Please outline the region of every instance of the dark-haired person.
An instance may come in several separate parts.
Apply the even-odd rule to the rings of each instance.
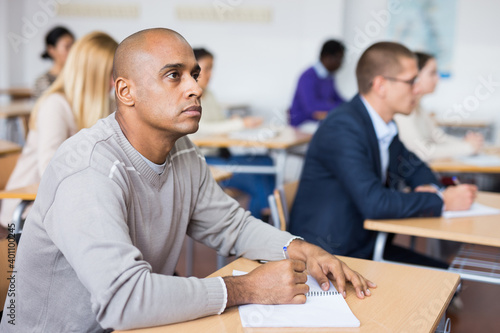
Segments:
[[[413,152],[422,160],[426,162],[442,158],[451,158],[472,155],[478,153],[482,147],[484,142],[484,138],[480,133],[470,132],[463,139],[452,136],[445,133],[422,107],[420,103],[421,98],[425,95],[433,93],[439,80],[439,77],[436,58],[428,54],[420,52],[415,52],[419,69],[419,78],[420,92],[415,110],[408,115],[396,115],[394,119],[398,127],[401,140],[407,148]]]
[[[222,107],[218,102],[214,95],[208,87],[212,73],[212,69],[214,64],[214,58],[213,54],[204,48],[194,48],[193,51],[196,59],[201,69],[200,75],[198,79],[198,84],[203,90],[201,101],[203,109],[203,114],[199,123],[199,130],[192,137],[202,136],[209,134],[225,134],[242,130],[246,128],[255,128],[261,125],[263,121],[262,117],[248,116],[243,117],[235,116],[227,118]],[[267,196],[272,193],[275,186],[275,175],[239,173],[235,172],[231,178],[220,183],[225,187],[241,190],[250,196],[250,200],[248,205],[248,209],[254,217],[261,218],[263,210],[268,206]],[[261,154],[257,155],[253,154],[245,154],[249,151],[242,151],[237,154],[232,154],[226,149],[203,148],[202,151],[206,158],[208,164],[217,165],[266,165],[273,166],[273,161],[269,156]]]
[[[204,48],[194,48],[193,51],[196,59],[201,68],[201,71],[198,83],[203,90],[203,95],[201,100],[204,111],[203,116],[200,121],[200,128],[198,132],[200,134],[225,134],[247,128],[252,128],[260,126],[263,120],[261,117],[255,117],[251,116],[245,117],[238,117],[238,116],[227,118],[222,107],[208,86],[211,78],[214,61],[214,57],[211,52]]]
[[[321,112],[329,112],[345,102],[345,101],[337,91],[334,78],[334,74],[341,66],[344,55],[344,46],[341,42],[334,40],[328,40],[323,45],[320,54],[319,61],[313,66],[309,68],[300,76],[293,100],[290,110],[290,125],[297,126],[303,125],[308,122],[318,123],[314,113]]]
[[[399,140],[397,128],[393,120],[395,113],[409,114],[416,105],[419,88],[417,81],[418,69],[415,57],[412,52],[402,45],[389,42],[380,42],[369,47],[362,55],[357,65],[356,72],[359,94],[332,113],[321,123],[310,144],[297,193],[291,213],[290,232],[303,237],[309,242],[317,244],[330,253],[371,259],[374,249],[376,232],[363,229],[364,219],[381,219],[440,216],[443,210],[467,210],[471,205],[478,189],[473,185],[451,186],[444,189],[427,165],[407,149]],[[387,259],[444,268],[448,265],[393,245],[388,241],[384,254]],[[399,191],[408,186],[413,190],[408,193]]]
[[[41,56],[44,59],[52,59],[53,64],[49,71],[38,77],[35,82],[33,92],[33,98],[38,99],[42,94],[55,80],[61,71],[66,61],[70,49],[74,42],[74,35],[65,27],[58,26],[48,32],[45,38],[45,50]]]

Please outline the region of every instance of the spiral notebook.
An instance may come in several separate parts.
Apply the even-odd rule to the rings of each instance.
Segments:
[[[305,304],[262,305],[257,304],[239,305],[239,312],[241,321],[243,327],[360,327],[360,322],[351,311],[343,297],[330,282],[330,288],[327,292],[322,290],[316,280],[312,277],[308,276],[307,284],[310,288]],[[247,273],[235,270],[232,275],[242,275]]]

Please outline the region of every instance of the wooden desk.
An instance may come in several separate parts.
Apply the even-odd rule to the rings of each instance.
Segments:
[[[459,278],[457,274],[432,270],[344,257],[339,257],[351,267],[373,281],[377,283],[378,287],[372,290],[372,296],[362,300],[357,298],[351,284],[347,288],[347,302],[352,311],[362,324],[359,328],[242,328],[237,307],[228,308],[221,316],[215,315],[183,323],[151,328],[127,331],[137,333],[201,332],[352,332],[434,332],[450,301],[459,282]],[[240,258],[208,277],[232,275],[233,269],[244,271],[250,271],[260,264],[246,259]]]
[[[22,147],[19,145],[13,142],[4,140],[0,140],[0,156],[2,156],[14,153],[19,153],[22,151]]]
[[[433,171],[437,172],[448,173],[484,173],[495,174],[500,173],[500,165],[496,166],[482,166],[467,164],[461,161],[453,159],[441,159],[430,162],[430,167]]]
[[[218,182],[231,178],[232,174],[232,173],[226,170],[221,169],[216,167],[210,166],[209,167],[209,168],[215,181]]]
[[[5,105],[0,105],[0,118],[4,118],[10,120],[20,117],[22,120],[24,130],[24,134],[26,137],[28,130],[29,118],[34,105],[34,102],[30,100],[21,100],[19,101],[14,101],[9,104]]]
[[[431,169],[437,172],[456,173],[500,173],[500,165],[494,166],[480,166],[468,164],[456,159],[449,158],[447,159],[441,159],[430,162]],[[500,146],[492,146],[490,147],[486,147],[480,152],[483,154],[496,156],[500,156]]]
[[[5,188],[9,178],[17,162],[19,156],[22,150],[22,147],[15,143],[8,141],[0,140],[0,189]]]
[[[5,105],[0,105],[0,118],[22,117],[29,116],[34,105],[34,102],[29,100],[28,101],[22,100],[20,101],[15,101]]]
[[[33,91],[31,88],[23,87],[10,87],[12,88],[0,89],[0,94],[2,94],[9,95],[13,100],[24,99],[28,99],[32,97],[33,95]]]
[[[442,217],[428,218],[415,218],[384,220],[366,220],[364,223],[364,228],[370,230],[432,238],[491,246],[500,247],[500,215],[491,215],[487,216],[483,216],[456,218],[447,219]],[[500,208],[500,194],[496,193],[478,192],[477,202],[496,208]]]
[[[374,255],[374,260],[379,261],[383,261],[383,250],[385,246],[385,241],[388,233],[395,233],[415,236],[448,240],[466,243],[483,245],[496,247],[500,247],[500,215],[490,215],[486,216],[479,216],[447,219],[442,217],[428,218],[415,218],[384,220],[366,220],[363,228],[379,232],[377,238]],[[500,208],[500,194],[496,193],[478,192],[477,202],[491,207]],[[477,279],[473,276],[463,276],[461,277],[479,281],[495,283],[500,283],[500,281],[492,280]]]
[[[276,159],[275,166],[250,166],[240,165],[236,167],[231,165],[231,172],[252,173],[271,173],[276,175],[276,185],[279,186],[283,184],[284,180],[285,165],[287,154],[287,150],[293,147],[308,143],[311,139],[313,135],[301,132],[291,127],[287,127],[280,130],[278,136],[268,139],[265,138],[266,128],[262,129],[262,135],[263,139],[246,140],[230,138],[228,135],[209,135],[192,138],[193,142],[200,147],[214,147],[218,148],[241,147],[245,147],[249,148],[254,147],[265,148],[276,151]],[[224,166],[217,165],[220,168],[224,168]]]
[[[33,184],[28,186],[16,189],[0,191],[0,199],[18,199],[25,200],[34,201],[36,197],[39,185],[40,184]]]

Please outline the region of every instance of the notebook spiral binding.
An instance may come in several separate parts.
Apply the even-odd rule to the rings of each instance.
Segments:
[[[336,291],[311,291],[305,294],[307,297],[312,296],[325,296],[340,295],[340,293]]]

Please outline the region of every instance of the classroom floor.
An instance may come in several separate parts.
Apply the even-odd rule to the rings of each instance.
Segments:
[[[452,312],[448,312],[447,315],[452,321],[452,333],[489,332],[500,332],[500,285],[496,285],[466,281],[463,281],[460,296],[463,303],[463,308]],[[204,277],[215,271],[217,267],[217,256],[215,251],[199,243],[195,242],[194,250],[193,271],[193,276],[200,277]],[[185,244],[175,272],[184,277],[186,271],[185,248]],[[416,249],[421,250],[425,248],[425,239],[417,239]],[[403,236],[398,236],[397,240],[401,244],[406,244],[410,241]],[[0,227],[0,237],[6,237],[7,232]],[[228,258],[226,264],[235,259],[233,258]]]

